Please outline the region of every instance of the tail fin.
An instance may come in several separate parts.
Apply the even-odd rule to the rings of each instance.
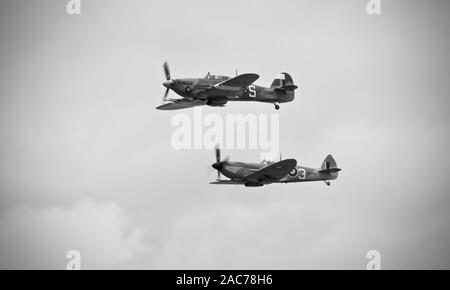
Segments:
[[[332,155],[328,155],[323,162],[321,166],[321,168],[319,172],[328,173],[335,173],[340,171],[341,169],[337,167],[337,164]]]
[[[271,88],[286,91],[292,91],[298,88],[297,87],[296,84],[295,86],[292,78],[288,73],[282,72],[284,73],[280,73],[274,80],[271,85]]]

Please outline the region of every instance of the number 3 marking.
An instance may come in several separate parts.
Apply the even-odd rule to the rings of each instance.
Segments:
[[[306,177],[306,173],[305,169],[301,168],[299,168],[299,179],[305,179]]]

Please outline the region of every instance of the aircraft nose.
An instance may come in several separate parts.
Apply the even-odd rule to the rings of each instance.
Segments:
[[[211,166],[215,169],[219,171],[221,171],[223,168],[223,163],[221,162],[217,162],[211,165]]]
[[[163,86],[167,88],[170,88],[173,81],[172,80],[168,80],[170,81],[163,82]]]

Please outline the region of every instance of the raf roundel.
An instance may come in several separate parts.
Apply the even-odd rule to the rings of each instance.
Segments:
[[[298,171],[295,167],[289,174],[290,177],[294,178],[298,176]]]

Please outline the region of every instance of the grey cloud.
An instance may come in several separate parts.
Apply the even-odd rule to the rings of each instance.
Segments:
[[[136,226],[132,220],[124,213],[122,208],[113,202],[98,202],[91,200],[80,200],[69,206],[58,206],[38,208],[27,205],[20,205],[6,212],[0,219],[0,257],[2,269],[65,269],[67,264],[66,253],[71,250],[76,250],[80,252],[82,269],[89,269],[122,268],[133,267],[133,261],[148,253],[151,249],[143,240],[145,232],[144,228]]]

